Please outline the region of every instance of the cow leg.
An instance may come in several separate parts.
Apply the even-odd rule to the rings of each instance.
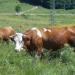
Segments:
[[[42,59],[43,55],[43,49],[39,49],[36,51],[35,58],[40,59]]]
[[[49,60],[59,57],[61,58],[60,55],[60,50],[55,49],[51,49],[50,51],[49,49]]]
[[[0,43],[3,43],[3,41],[4,40],[0,39]]]
[[[43,56],[43,42],[42,38],[38,38],[36,44],[35,43],[36,49],[36,56],[38,56],[41,60]]]
[[[9,44],[9,39],[4,39],[5,43],[8,44]]]
[[[6,43],[7,44],[9,45],[9,40],[5,41]]]

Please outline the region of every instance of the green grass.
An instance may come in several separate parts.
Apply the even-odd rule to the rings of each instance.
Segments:
[[[14,47],[14,46],[11,42],[10,45],[5,44],[1,43],[3,44],[0,44],[0,49],[1,47],[0,52],[0,75],[51,75],[49,74],[54,75],[74,75],[75,73],[75,53],[73,52],[71,47],[67,46],[66,46],[61,50],[62,54],[60,59],[60,57],[52,58],[51,60],[47,59],[50,58],[46,55],[45,54],[45,58],[41,60],[37,60],[29,55],[28,53],[24,52],[15,52]]]
[[[73,48],[72,48],[69,46],[65,46],[65,47],[61,49],[60,56],[56,56],[56,54],[53,54],[51,57],[48,52],[44,53],[45,56],[44,57],[42,60],[37,60],[33,57],[32,57],[25,51],[17,52],[16,53],[14,49],[15,47],[11,41],[9,45],[8,45],[4,43],[0,43],[0,75],[75,75],[75,53],[73,52]],[[23,32],[28,29],[34,27],[42,28],[45,27],[50,27],[51,25],[51,13],[52,10],[47,9],[40,6],[37,9],[29,12],[23,13],[25,14],[21,16],[17,16],[13,15],[9,16],[10,15],[0,15],[0,27],[11,26],[18,32]],[[15,8],[15,7],[18,3],[21,7],[22,9],[22,11],[26,11],[32,8],[34,6],[24,3],[19,3],[19,1],[17,0],[0,0],[0,14],[3,13],[16,13]],[[65,16],[63,15],[64,16],[58,15],[54,15],[55,19],[55,22],[56,26],[70,26],[75,25],[75,15],[73,16],[68,16],[67,14],[73,13],[74,15],[75,9],[71,10],[67,10],[59,9],[54,11],[56,12],[54,13],[61,14],[66,14]],[[50,14],[50,15],[25,15],[26,14]]]

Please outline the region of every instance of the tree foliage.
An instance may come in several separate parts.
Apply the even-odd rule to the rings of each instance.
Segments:
[[[62,8],[67,9],[71,9],[75,8],[75,0],[19,0],[20,2],[24,2],[35,5],[39,5],[47,8],[52,8],[55,3],[55,8],[59,9]]]
[[[21,8],[19,4],[17,5],[16,5],[15,9],[18,14],[21,10]]]

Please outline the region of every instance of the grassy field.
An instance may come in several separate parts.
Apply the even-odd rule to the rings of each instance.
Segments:
[[[8,45],[4,43],[0,43],[0,75],[75,75],[75,53],[73,51],[74,49],[67,45],[65,45],[65,47],[60,50],[60,56],[56,55],[56,53],[55,53],[52,55],[49,54],[47,50],[46,53],[43,54],[45,55],[44,58],[41,60],[37,60],[33,57],[31,57],[28,53],[24,51],[20,52],[15,52],[14,48],[15,46],[11,41],[9,45]],[[17,0],[0,0],[0,23],[0,27],[11,26],[18,32],[22,32],[30,28],[35,27],[41,28],[44,27],[49,27],[53,26],[51,24],[51,11],[53,11],[39,6],[38,8],[32,11],[27,12],[23,13],[25,14],[20,16],[12,15],[1,15],[1,14],[6,13],[13,13],[11,14],[15,13],[16,15],[15,7],[18,3],[21,7],[22,8],[22,12],[24,11],[26,11],[34,7],[34,6],[24,3],[19,3],[19,1]],[[75,25],[75,15],[66,15],[69,14],[74,14],[75,10],[75,9],[71,10],[67,10],[59,9],[54,11],[56,12],[54,13],[59,14],[67,14],[65,15],[54,15],[55,19],[55,25],[58,26],[71,26]],[[50,14],[48,15],[37,15],[39,14]],[[37,14],[35,15],[29,15],[30,14]],[[28,15],[26,15],[27,13]]]
[[[75,73],[75,53],[73,52],[73,48],[69,47],[70,46],[66,46],[61,50],[61,54],[60,57],[59,57],[55,55],[49,56],[49,52],[48,55],[45,53],[45,57],[41,60],[37,60],[33,57],[31,57],[28,53],[24,52],[15,52],[14,47],[10,42],[10,45],[7,45],[2,43],[1,45],[0,43],[0,75],[51,75],[49,74],[54,75],[74,75]]]

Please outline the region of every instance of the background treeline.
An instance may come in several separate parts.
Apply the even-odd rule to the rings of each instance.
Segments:
[[[62,9],[60,8],[65,9],[74,9],[75,7],[75,0],[20,0],[18,1],[23,2],[35,5],[39,5],[47,8],[51,8],[55,7],[57,9]]]

